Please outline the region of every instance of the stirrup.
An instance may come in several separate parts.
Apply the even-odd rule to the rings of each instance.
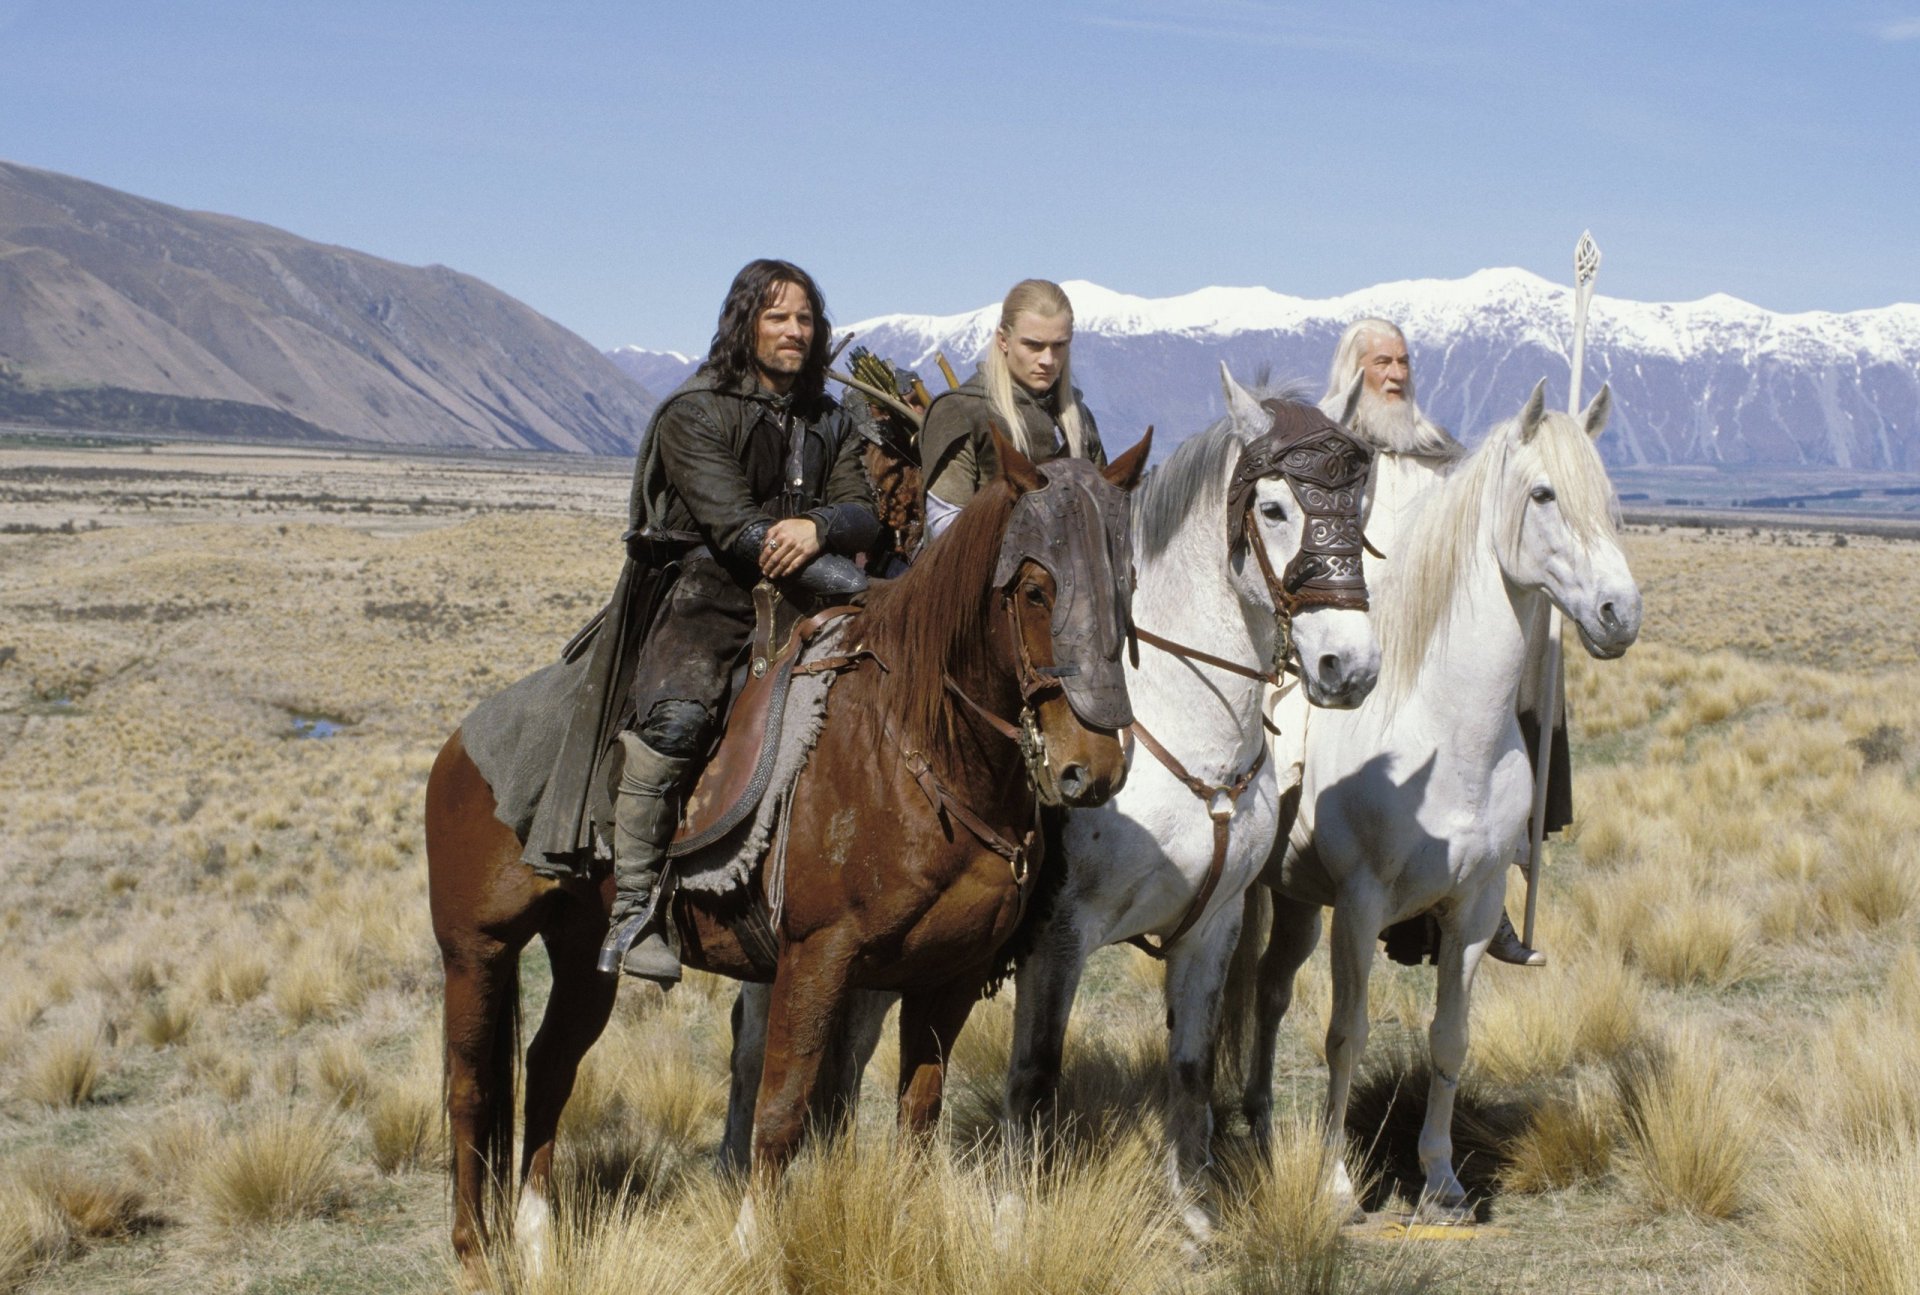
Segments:
[[[617,976],[621,973],[658,984],[666,990],[681,980],[682,965],[664,930],[648,930],[659,908],[658,904],[649,904],[640,911],[613,925],[604,940],[595,966],[602,975]]]
[[[617,975],[621,969],[621,964],[627,952],[639,936],[651,915],[651,904],[641,911],[611,926],[604,940],[596,962],[596,968],[603,975]]]

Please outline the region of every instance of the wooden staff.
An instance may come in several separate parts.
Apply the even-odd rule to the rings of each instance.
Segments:
[[[1544,860],[1545,812],[1551,775],[1552,735],[1558,719],[1558,705],[1562,682],[1562,618],[1558,607],[1550,605],[1538,704],[1539,725],[1527,885],[1527,895],[1521,943],[1533,949],[1540,873]],[[1582,235],[1575,252],[1574,330],[1568,408],[1570,414],[1579,415],[1588,311],[1601,256],[1589,230]]]

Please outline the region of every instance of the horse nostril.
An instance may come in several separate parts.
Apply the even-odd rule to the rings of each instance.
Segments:
[[[1598,611],[1598,615],[1602,625],[1611,631],[1620,628],[1620,622],[1612,602],[1602,603]]]
[[[1340,666],[1340,659],[1338,655],[1333,653],[1326,653],[1319,660],[1319,673],[1323,683],[1331,684],[1338,678]]]
[[[1074,798],[1083,795],[1088,785],[1088,776],[1085,766],[1077,763],[1066,766],[1059,776],[1060,791],[1068,798]]]

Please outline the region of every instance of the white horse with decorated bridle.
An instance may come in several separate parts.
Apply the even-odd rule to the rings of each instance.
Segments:
[[[1167,1173],[1192,1233],[1203,1238],[1210,1229],[1201,1197],[1212,1129],[1210,1087],[1222,992],[1241,925],[1244,892],[1264,866],[1279,826],[1280,782],[1268,753],[1261,705],[1264,691],[1292,661],[1306,696],[1316,707],[1354,707],[1370,693],[1380,656],[1365,609],[1358,512],[1369,456],[1362,446],[1309,403],[1255,400],[1222,367],[1228,417],[1187,442],[1142,485],[1131,502],[1137,581],[1133,607],[1141,650],[1126,676],[1135,717],[1127,782],[1104,807],[1069,814],[1064,832],[1066,876],[1016,973],[1015,1029],[1007,1087],[1007,1133],[1016,1155],[1053,1112],[1072,1002],[1089,955],[1103,946],[1128,940],[1165,962],[1164,995],[1168,1025]],[[1340,569],[1342,596],[1314,597],[1315,581],[1299,572]]]
[[[1425,1180],[1418,1212],[1425,1219],[1458,1222],[1471,1210],[1452,1163],[1451,1114],[1467,1043],[1472,979],[1502,911],[1506,868],[1526,858],[1533,779],[1515,708],[1551,602],[1572,622],[1589,654],[1606,660],[1623,654],[1639,634],[1642,601],[1616,537],[1613,489],[1593,442],[1604,427],[1611,398],[1604,388],[1581,416],[1545,411],[1543,382],[1517,417],[1494,428],[1476,450],[1411,506],[1390,553],[1389,575],[1370,591],[1384,660],[1380,687],[1358,710],[1317,714],[1307,727],[1300,811],[1262,877],[1274,893],[1273,933],[1258,972],[1253,1049],[1243,1100],[1249,1124],[1262,1143],[1270,1136],[1274,1039],[1298,970],[1319,942],[1321,908],[1333,908],[1326,1134],[1339,1146],[1354,1072],[1368,1037],[1368,981],[1379,934],[1393,922],[1431,911],[1440,925],[1436,1005],[1429,1035],[1432,1076],[1418,1149]],[[1337,1192],[1350,1201],[1354,1192],[1343,1161],[1337,1159]]]

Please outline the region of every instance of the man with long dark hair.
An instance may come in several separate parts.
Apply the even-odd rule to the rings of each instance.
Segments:
[[[744,266],[729,289],[705,363],[654,412],[639,452],[629,510],[629,571],[664,573],[650,588],[653,616],[627,682],[615,664],[608,694],[603,715],[620,715],[633,725],[617,733],[625,758],[613,803],[615,900],[601,965],[669,985],[679,978],[680,964],[664,935],[666,904],[656,903],[667,846],[676,824],[675,793],[687,784],[715,738],[733,675],[754,631],[753,587],[765,579],[795,598],[852,592],[865,582],[849,559],[872,543],[878,528],[852,422],[825,392],[830,327],[820,291],[806,271],[786,261],[761,259]],[[609,662],[617,661],[625,627],[602,633]],[[579,843],[577,824],[567,822],[563,847]]]

